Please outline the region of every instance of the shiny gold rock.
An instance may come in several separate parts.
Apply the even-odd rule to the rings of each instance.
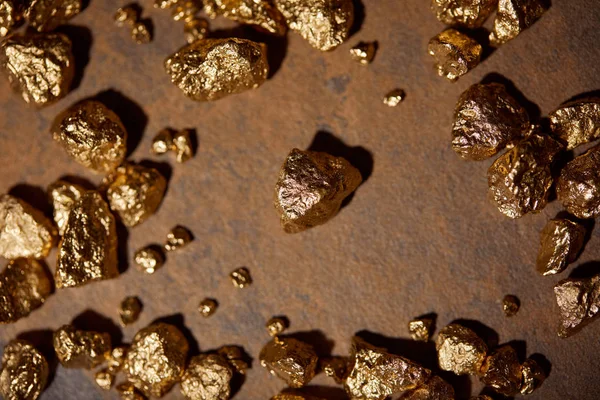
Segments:
[[[80,164],[99,173],[107,173],[118,167],[124,160],[127,150],[126,146],[127,138],[127,133],[119,117],[100,102],[92,100],[84,100],[63,111],[57,118],[52,130],[54,139],[61,144],[69,155]]]
[[[111,369],[105,368],[95,373],[94,378],[96,383],[101,389],[106,390],[110,390],[114,382],[116,375],[109,370]]]
[[[191,232],[186,228],[182,226],[175,226],[167,235],[167,240],[164,246],[166,251],[174,251],[179,249],[185,246],[190,243],[193,239]]]
[[[348,367],[348,375],[344,384],[346,392],[352,399],[361,400],[384,400],[390,396],[419,387],[427,381],[432,372],[401,356],[390,354],[384,349],[372,346],[359,337],[353,337],[350,360]]]
[[[133,24],[131,31],[131,36],[134,41],[138,44],[146,44],[151,42],[152,38],[149,25],[146,21],[138,21]]]
[[[501,151],[504,147],[517,141],[530,132],[530,125],[528,113],[506,90],[502,84],[491,83],[489,84],[475,84],[461,94],[456,106],[452,131],[452,148],[463,158],[469,160],[483,160]]]
[[[354,6],[352,0],[274,0],[274,4],[284,17],[289,28],[302,36],[313,47],[322,51],[329,51],[334,49],[341,44],[348,38],[350,30],[354,21]]]
[[[437,376],[432,376],[427,382],[415,389],[409,392],[402,397],[402,400],[455,400],[455,395],[453,387],[441,378]]]
[[[214,18],[219,15],[243,24],[255,25],[271,33],[278,35],[284,35],[287,29],[286,23],[282,15],[272,3],[270,0],[204,0],[203,3],[205,12],[209,17]]]
[[[132,4],[127,6],[119,8],[115,14],[113,18],[117,26],[121,27],[125,25],[125,24],[129,24],[133,25],[139,18],[139,13],[137,8]]]
[[[401,89],[395,89],[387,93],[383,100],[384,104],[390,107],[395,107],[403,101],[406,96],[406,93]]]
[[[82,186],[61,180],[59,180],[49,186],[47,190],[49,199],[53,206],[53,211],[54,221],[58,229],[58,234],[63,235],[67,224],[68,216],[72,206],[82,195],[86,191]]]
[[[194,17],[185,22],[184,27],[184,33],[187,43],[191,44],[198,40],[206,38],[209,28],[209,24],[207,20],[203,18],[198,18]]]
[[[144,272],[148,274],[153,274],[155,271],[163,266],[165,261],[165,257],[163,253],[158,249],[153,246],[148,246],[136,251],[134,256],[134,260],[139,269]]]
[[[575,260],[580,252],[583,246],[586,234],[586,230],[584,226],[580,224],[564,218],[558,218],[549,221],[540,233],[540,248],[538,254],[536,266],[539,273],[543,275],[548,275],[557,274],[565,270],[567,266]]]
[[[163,175],[156,169],[140,165],[126,164],[117,168],[115,172],[105,179],[105,183],[108,187],[107,192],[107,197],[111,210],[117,214],[125,225],[129,227],[133,227],[143,222],[153,214],[157,210],[163,199],[167,183]]]
[[[0,38],[5,36],[14,29],[19,22],[22,16],[23,0],[0,0]]]
[[[111,350],[111,339],[109,334],[90,331],[77,330],[71,325],[64,325],[53,333],[53,346],[58,359],[63,367],[68,368],[74,368],[93,369],[101,364],[109,357]]]
[[[230,397],[230,382],[233,376],[233,371],[226,359],[217,354],[204,354],[190,358],[190,362],[181,381],[181,392],[187,400],[228,400]]]
[[[490,197],[497,207],[499,211],[508,217],[514,219],[519,218],[530,212],[538,212],[546,206],[550,189],[553,181],[551,165],[554,158],[563,148],[561,144],[547,135],[534,133],[499,157],[488,169],[488,181]]]
[[[121,321],[122,325],[128,325],[133,323],[137,321],[142,310],[142,304],[138,297],[132,296],[127,296],[121,303],[119,309],[119,314]]]
[[[5,346],[2,358],[2,364],[0,368],[0,397],[6,400],[36,400],[40,395],[46,386],[49,373],[49,369],[48,364],[45,358],[33,345],[26,341],[22,340],[12,340]]]
[[[241,289],[251,285],[252,283],[252,279],[249,271],[246,267],[241,267],[231,272],[230,275],[231,280],[234,286]]]
[[[181,89],[185,95],[196,101],[212,101],[234,94],[257,88],[265,82],[269,71],[269,67],[266,55],[266,45],[244,39],[231,38],[227,39],[202,39],[184,47],[170,57],[165,62],[165,70],[171,77],[171,81]]]
[[[176,132],[173,137],[173,149],[176,154],[176,161],[179,163],[183,163],[187,161],[192,158],[193,152],[190,134],[190,130],[181,130],[183,131]]]
[[[145,397],[137,391],[134,385],[130,383],[123,383],[118,385],[116,389],[118,393],[121,400],[146,400],[146,397]]]
[[[562,170],[558,179],[556,187],[557,197],[568,212],[581,219],[594,218],[600,216],[600,146],[596,146],[569,162]]]
[[[155,323],[139,331],[134,337],[128,353],[124,370],[129,381],[146,396],[161,397],[169,391],[174,384],[180,380],[183,375],[189,346],[185,337],[175,326],[164,323]]]
[[[164,154],[172,150],[173,146],[173,141],[174,131],[169,128],[165,128],[158,133],[153,139],[152,144],[151,151],[153,154],[160,155]]]
[[[280,171],[278,180],[275,187],[275,206],[280,216],[282,227],[286,233],[296,233],[325,223],[337,214],[344,199],[358,187],[362,181],[361,173],[346,160],[341,157],[335,157],[323,152],[305,151],[293,149],[288,156]]]
[[[273,317],[267,321],[266,326],[268,332],[271,337],[277,336],[281,334],[286,330],[288,326],[288,322],[286,318],[280,317]]]
[[[31,27],[41,32],[51,31],[62,25],[66,24],[69,20],[81,12],[82,6],[82,0],[32,0],[25,13],[25,17]]]
[[[348,370],[348,357],[335,356],[337,357],[329,357],[320,359],[320,368],[326,375],[330,377],[338,384],[343,384],[347,376]]]
[[[172,16],[173,20],[178,21],[188,21],[200,12],[200,2],[196,0],[180,0],[171,6],[172,10]]]
[[[125,363],[127,354],[128,352],[128,348],[124,346],[119,346],[114,348],[113,348],[107,360],[107,364],[109,369],[114,372],[120,371],[123,367]]]
[[[437,338],[436,345],[439,365],[442,370],[451,371],[458,375],[463,375],[467,374],[474,375],[478,374],[486,357],[487,351],[487,347],[484,341],[474,332],[470,329],[457,324],[450,324],[440,330]]]
[[[313,348],[310,344],[301,341],[294,338],[287,337],[283,338],[279,337],[275,337],[262,348],[259,357],[261,366],[267,368],[270,373],[278,377],[288,384],[291,388],[298,388],[304,386],[310,382],[315,375],[317,366],[318,358]]]
[[[218,349],[218,354],[225,358],[234,370],[235,372],[240,374],[245,375],[246,371],[249,367],[249,364],[245,360],[243,349],[242,347],[229,345],[228,346],[224,346]]]
[[[439,76],[445,77],[451,81],[456,81],[458,78],[477,66],[480,61],[482,50],[481,45],[475,40],[465,34],[453,29],[447,29],[430,40],[428,46],[428,52],[434,58],[435,66]]]
[[[206,318],[211,316],[216,312],[218,305],[217,301],[213,299],[207,298],[205,299],[204,299],[199,303],[198,310],[202,316]]]
[[[545,373],[541,367],[535,360],[531,359],[527,359],[521,366],[522,376],[523,378],[520,389],[520,393],[526,395],[533,393],[538,387],[542,384],[546,377]]]
[[[34,310],[42,306],[46,299],[51,294],[52,286],[51,280],[43,265],[36,260],[19,258],[21,259],[11,260],[4,270],[0,272],[0,324],[14,322],[28,315]]]
[[[515,349],[509,345],[505,345],[494,351],[491,355],[487,357],[482,367],[480,379],[484,384],[491,387],[497,392],[509,396],[515,396],[519,391],[521,386],[522,378],[521,366]]]
[[[72,52],[72,43],[66,35],[60,34],[26,34],[22,35],[14,35],[4,40],[0,46],[0,64],[5,70],[12,87],[27,103],[39,106],[45,106],[65,96],[69,91],[75,73],[74,60]]]
[[[27,258],[34,258],[38,259],[46,257],[55,243],[57,233],[55,228],[50,220],[44,216],[42,212],[34,208],[25,202],[11,195],[0,195],[0,255],[6,259]]]
[[[498,0],[432,0],[431,7],[437,18],[441,22],[447,25],[456,26],[460,26],[473,29],[481,27],[485,21],[491,14],[495,10]]]
[[[118,270],[116,226],[115,220],[106,203],[98,192],[88,191],[81,196],[73,205],[69,214],[64,234],[59,245],[55,276],[56,287],[60,288],[80,286],[95,281],[116,278],[119,274]]]
[[[561,316],[561,321],[558,330],[558,336],[565,338],[575,334],[588,324],[596,319],[600,311],[600,274],[590,278],[580,279],[575,279],[571,278],[560,281],[554,288],[557,303],[559,307]]]
[[[493,29],[489,36],[490,43],[495,46],[501,45],[513,39],[539,19],[546,10],[546,6],[544,4],[544,0],[499,0],[496,16]]]
[[[600,99],[594,98],[588,98],[567,103],[561,106],[549,115],[552,133],[557,137],[567,143],[567,150],[570,150],[578,146],[600,138]]]
[[[377,42],[360,42],[350,49],[350,54],[353,60],[357,61],[362,65],[367,65],[371,63],[374,59],[377,47]]]
[[[518,298],[516,296],[512,295],[507,295],[503,297],[502,307],[503,311],[506,316],[509,317],[513,316],[517,314],[520,308],[520,302]]]
[[[408,328],[410,335],[413,340],[426,342],[430,339],[432,332],[433,325],[434,321],[430,318],[416,318],[408,323]]]

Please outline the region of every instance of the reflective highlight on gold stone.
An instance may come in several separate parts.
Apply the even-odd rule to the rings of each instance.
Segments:
[[[85,191],[85,190],[82,186],[61,180],[59,180],[49,186],[47,190],[49,199],[53,206],[53,211],[54,221],[58,229],[58,234],[63,235],[65,230],[70,210],[75,201],[77,201]]]
[[[275,187],[275,207],[279,214],[284,231],[288,233],[296,233],[325,223],[337,214],[341,206],[342,201],[356,189],[362,181],[361,173],[342,157],[335,157],[324,152],[304,151],[294,148],[287,157],[280,171],[278,180]]]
[[[470,329],[457,324],[450,324],[440,330],[437,338],[436,345],[439,365],[442,370],[451,371],[458,375],[463,375],[468,374],[473,375],[477,375],[486,357],[487,347],[484,341],[474,332]]]
[[[271,33],[279,35],[284,35],[287,29],[285,21],[282,15],[272,3],[271,0],[204,0],[203,3],[205,13],[212,18],[220,15],[237,22],[244,24],[255,25]]]
[[[241,289],[251,285],[252,283],[252,279],[249,271],[246,267],[242,267],[235,270],[230,273],[230,278],[234,286]]]
[[[55,280],[57,288],[80,286],[95,281],[116,278],[119,274],[118,270],[116,226],[114,218],[107,205],[98,192],[89,191],[85,193],[73,205],[69,214],[64,234],[59,245],[55,276]]]
[[[218,306],[218,304],[216,300],[208,298],[205,298],[199,303],[198,310],[202,316],[206,318],[211,316],[215,313]]]
[[[434,58],[435,66],[439,76],[445,77],[451,81],[456,81],[458,78],[477,66],[480,61],[482,50],[481,45],[475,40],[465,34],[454,29],[448,29],[431,39],[428,45],[428,52]]]
[[[173,228],[167,235],[167,240],[164,246],[166,251],[174,251],[179,249],[185,246],[190,243],[193,239],[191,232],[187,228],[178,225]]]
[[[192,43],[198,40],[206,38],[209,28],[209,24],[207,20],[203,18],[192,18],[184,22],[184,33],[187,43],[191,44]]]
[[[506,344],[494,351],[491,355],[487,357],[481,369],[481,373],[480,380],[486,385],[491,387],[497,392],[509,396],[514,396],[519,392],[522,380],[521,366],[519,362],[517,354],[514,348]]]
[[[586,230],[584,226],[578,223],[569,220],[565,218],[558,218],[549,221],[540,233],[540,248],[538,254],[536,266],[539,273],[543,275],[548,275],[557,274],[565,270],[568,265],[576,259],[582,248],[585,240]]]
[[[596,319],[600,311],[600,274],[589,278],[577,279],[571,278],[560,281],[554,288],[557,303],[559,307],[561,319],[558,330],[558,336],[565,338],[575,334],[592,321]]]
[[[272,317],[267,321],[266,325],[265,325],[270,336],[273,337],[277,336],[283,333],[287,328],[288,323],[286,319],[282,317]]]
[[[137,321],[142,310],[142,304],[138,297],[132,296],[128,296],[121,302],[119,310],[119,314],[121,321],[122,325],[128,325],[133,323]]]
[[[181,383],[181,392],[188,400],[228,400],[230,397],[230,382],[233,376],[233,371],[226,359],[217,354],[200,354],[202,355],[192,357],[183,377]]]
[[[93,100],[84,100],[70,107],[59,115],[53,128],[53,136],[56,141],[62,144],[67,153],[78,163],[99,173],[107,173],[114,169],[122,163],[126,155],[127,132],[120,119],[116,114],[101,103]]]
[[[31,27],[39,31],[51,31],[62,25],[66,24],[69,20],[81,12],[82,6],[82,0],[32,0],[25,13],[25,17],[29,23]]]
[[[350,49],[350,54],[353,60],[357,61],[362,65],[367,65],[371,63],[374,59],[377,47],[377,42],[360,42]]]
[[[546,374],[540,366],[534,359],[528,359],[522,364],[521,368],[523,380],[520,389],[520,393],[526,395],[533,393],[543,382],[546,378]]]
[[[505,295],[502,302],[502,307],[504,314],[508,317],[510,317],[516,315],[520,308],[520,302],[518,298],[516,296],[512,295]]]
[[[196,101],[212,101],[234,94],[257,88],[265,82],[269,71],[269,67],[266,55],[266,45],[244,39],[231,38],[227,39],[202,39],[184,47],[170,57],[165,62],[165,70],[171,77],[171,81],[181,89],[185,95]]]
[[[62,366],[66,368],[77,368],[92,369],[103,363],[109,355],[111,350],[111,339],[109,334],[90,331],[77,330],[72,325],[65,325],[54,332],[53,339],[54,350]]]
[[[139,269],[144,272],[149,274],[153,274],[156,270],[161,268],[164,264],[165,260],[164,254],[156,247],[151,245],[143,248],[137,251],[134,256],[134,260]]]
[[[433,325],[434,321],[430,318],[416,318],[408,323],[408,328],[410,335],[413,340],[426,342],[430,339],[432,332]]]
[[[152,38],[149,26],[147,22],[143,21],[139,21],[134,23],[131,30],[131,36],[134,41],[138,44],[146,44],[151,42]]]
[[[336,357],[331,357],[325,358],[320,359],[320,368],[326,375],[330,377],[338,384],[343,384],[346,378],[348,371],[348,357],[334,356]]]
[[[166,128],[158,132],[158,134],[153,138],[151,150],[152,154],[160,155],[164,154],[170,151],[173,147],[173,138],[174,132],[171,128]]]
[[[556,186],[556,190],[558,198],[567,211],[577,217],[583,219],[600,217],[600,146],[596,146],[569,162],[562,170]]]
[[[4,348],[0,370],[0,396],[5,400],[36,400],[45,388],[47,383],[49,372],[48,364],[45,358],[33,345],[26,341],[22,340],[11,340]]]
[[[265,367],[272,375],[276,376],[286,382],[290,387],[297,388],[304,386],[310,382],[315,375],[317,366],[318,358],[313,348],[310,344],[301,341],[294,338],[286,337],[275,337],[262,348],[259,357],[261,366]]]
[[[401,399],[404,400],[455,400],[455,395],[453,387],[441,378],[437,376],[433,376],[424,384],[404,395]]]
[[[15,28],[22,16],[22,0],[0,0],[0,38],[5,36]]]
[[[95,373],[94,378],[96,383],[101,389],[106,390],[110,390],[114,382],[115,378],[115,374],[111,373],[109,369],[105,368]]]
[[[69,91],[75,73],[74,60],[72,52],[72,43],[66,35],[60,34],[28,34],[14,35],[4,40],[0,46],[0,65],[4,68],[13,89],[20,94],[27,103],[39,106],[45,106],[65,96]]]
[[[119,8],[116,12],[114,16],[114,20],[117,26],[121,27],[125,25],[125,24],[129,24],[133,25],[139,18],[139,13],[137,8],[132,4],[127,6]]]
[[[478,28],[482,26],[485,21],[491,14],[495,10],[498,0],[432,0],[431,7],[439,21],[447,25],[451,25],[462,26],[468,28]]]
[[[218,349],[218,353],[225,358],[237,374],[238,373],[244,375],[249,366],[245,359],[243,349],[238,346],[227,345],[229,346],[224,346]]]
[[[383,100],[384,104],[390,107],[395,107],[403,101],[406,96],[405,91],[401,89],[394,89],[386,94]]]
[[[580,100],[569,102],[561,106],[549,115],[552,133],[557,137],[567,143],[567,150],[570,150],[578,146],[600,138],[600,99],[596,98],[588,98]]]
[[[193,152],[190,134],[190,130],[181,130],[183,131],[176,132],[173,137],[173,149],[176,154],[176,161],[179,163],[183,163],[187,161],[192,158]]]
[[[543,0],[499,0],[496,16],[493,29],[489,36],[490,44],[497,46],[503,44],[513,39],[539,19],[546,10]]]
[[[119,395],[121,400],[146,400],[146,398],[138,392],[133,384],[129,383],[123,383],[118,385],[116,389]]]
[[[5,194],[0,196],[0,256],[7,259],[26,258],[43,258],[47,256],[55,242],[57,233],[51,221],[44,216],[42,212],[36,209],[27,203],[13,196]]]

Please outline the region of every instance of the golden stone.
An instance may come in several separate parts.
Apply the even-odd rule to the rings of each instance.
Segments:
[[[118,9],[113,18],[117,26],[122,27],[126,25],[124,24],[129,24],[133,25],[139,18],[139,13],[137,8],[133,5],[127,5],[129,6],[122,7]]]
[[[103,363],[109,356],[111,349],[111,339],[109,334],[90,331],[76,330],[72,325],[65,325],[54,332],[53,339],[54,350],[62,366],[66,368],[75,368],[92,369]]]
[[[66,24],[69,20],[81,12],[82,6],[82,0],[32,0],[25,13],[25,17],[30,26],[39,31],[51,31],[62,25]]]
[[[551,130],[554,135],[567,143],[567,150],[570,150],[578,146],[600,138],[600,99],[594,98],[588,98],[567,103],[561,106],[549,115],[551,126]]]
[[[401,89],[394,89],[386,94],[383,100],[384,104],[390,107],[395,107],[401,103],[404,99],[406,97],[406,93]]]
[[[0,38],[5,36],[14,29],[19,22],[22,16],[22,12],[23,4],[22,0],[0,0]]]
[[[515,396],[519,391],[521,386],[522,378],[521,368],[516,351],[513,347],[506,345],[494,351],[491,355],[487,357],[482,367],[480,379],[484,384],[491,387],[497,392],[509,396]]]
[[[193,237],[190,231],[186,228],[182,226],[175,226],[167,235],[167,240],[164,246],[166,251],[174,251],[184,247],[192,241]]]
[[[116,389],[118,393],[121,400],[146,400],[146,398],[138,392],[133,384],[129,383],[123,383],[118,385]]]
[[[310,344],[301,341],[294,338],[287,337],[283,338],[279,337],[275,337],[262,348],[259,357],[261,366],[265,367],[273,375],[283,380],[288,385],[293,388],[298,388],[304,386],[310,382],[315,375],[317,366],[318,358],[313,348]]]
[[[506,295],[503,299],[502,306],[504,314],[508,317],[510,317],[516,315],[520,308],[520,302],[518,298],[516,296],[512,295]]]
[[[119,309],[119,314],[121,321],[122,325],[128,325],[133,323],[137,321],[142,310],[142,304],[138,297],[132,296],[127,296],[121,303]]]
[[[131,31],[131,36],[134,41],[138,44],[146,44],[151,42],[152,38],[149,25],[146,21],[138,21],[133,24]]]
[[[543,382],[546,378],[546,374],[536,361],[532,359],[528,359],[521,365],[522,376],[523,378],[520,389],[520,393],[526,395],[533,393]]]
[[[360,42],[350,49],[350,54],[353,60],[357,61],[362,65],[367,65],[371,63],[374,59],[377,47],[377,42]]]
[[[176,154],[176,161],[179,163],[183,163],[187,161],[192,158],[193,152],[190,134],[190,130],[181,130],[183,131],[176,132],[173,137],[173,149]]]
[[[430,339],[432,332],[433,325],[434,321],[430,318],[415,318],[408,323],[408,328],[411,338],[416,341],[421,341],[426,342]]]
[[[245,360],[243,349],[238,346],[227,345],[229,346],[224,346],[218,349],[218,354],[225,358],[231,366],[235,371],[237,373],[244,375],[249,367],[249,364]]]
[[[139,269],[144,272],[152,275],[155,271],[163,266],[165,261],[165,257],[163,253],[156,247],[151,245],[143,248],[137,251],[134,256],[134,260]]]
[[[218,304],[216,300],[208,298],[204,299],[199,303],[198,310],[202,316],[206,318],[211,316],[215,313],[218,306]]]
[[[125,363],[127,354],[128,352],[128,348],[124,346],[120,346],[113,348],[107,360],[108,367],[111,371],[116,373],[122,369]]]
[[[586,230],[584,226],[580,224],[564,218],[558,218],[549,221],[540,233],[540,248],[538,254],[536,266],[539,273],[543,275],[548,275],[557,274],[565,270],[567,266],[575,260],[583,247],[586,234]]]
[[[427,382],[415,389],[409,392],[402,397],[402,400],[455,400],[455,395],[453,387],[441,378],[437,376],[432,376]]]
[[[173,138],[174,132],[171,128],[166,128],[160,131],[159,131],[157,135],[153,138],[151,150],[152,153],[158,155],[166,154],[168,152],[173,148]]]
[[[513,39],[526,29],[535,23],[541,16],[547,10],[543,0],[499,0],[496,16],[493,29],[489,36],[490,43],[495,46],[499,46]]]
[[[439,365],[442,370],[453,372],[458,375],[463,375],[467,374],[474,375],[478,374],[486,357],[487,351],[487,347],[484,341],[474,332],[470,329],[457,324],[450,324],[440,330],[437,338],[436,345]]]
[[[554,288],[557,303],[560,309],[561,321],[558,330],[558,336],[565,338],[575,334],[588,324],[598,317],[600,310],[600,274],[589,278],[579,279],[571,278],[560,281]]]
[[[101,389],[106,390],[110,390],[114,382],[116,375],[106,368],[95,373],[94,378],[96,383]]]
[[[6,400],[36,400],[40,395],[46,386],[49,373],[49,369],[48,364],[44,356],[32,345],[26,341],[22,340],[12,340],[5,346],[2,358],[2,364],[0,368],[0,397]]]
[[[284,35],[287,29],[285,20],[282,15],[272,3],[270,0],[204,0],[203,3],[205,12],[209,17],[214,18],[219,15],[243,24],[255,25],[271,33],[278,35]]]
[[[492,13],[495,10],[498,0],[432,0],[431,7],[437,18],[441,22],[447,25],[460,26],[473,29],[481,27],[485,21]]]
[[[585,219],[600,216],[600,146],[595,146],[583,154],[570,161],[562,170],[558,179],[556,187],[557,197],[568,212],[579,218]]]
[[[230,273],[230,277],[232,282],[235,287],[241,289],[251,285],[252,283],[252,279],[249,271],[246,267],[242,267],[235,270]]]
[[[63,235],[67,224],[68,216],[72,206],[82,195],[86,191],[82,186],[61,180],[59,180],[49,186],[47,190],[49,199],[53,206],[53,213],[54,221],[57,227],[59,235]]]
[[[439,76],[445,77],[451,81],[455,81],[470,70],[474,68],[479,64],[482,52],[482,47],[478,42],[465,34],[454,29],[448,29],[431,39],[428,45],[428,52],[434,58],[435,66]]]
[[[338,384],[343,384],[346,378],[348,371],[348,357],[335,356],[337,357],[331,357],[320,359],[320,368],[326,375],[330,377]]]
[[[266,325],[265,325],[270,336],[273,337],[277,336],[283,333],[287,329],[288,323],[286,319],[282,317],[272,317],[267,321]]]
[[[181,392],[187,400],[228,400],[230,397],[230,382],[233,376],[233,371],[226,359],[217,354],[203,354],[191,358],[190,362],[181,381]]]
[[[191,44],[198,40],[206,38],[209,28],[209,24],[207,20],[203,18],[196,18],[194,17],[185,22],[184,27],[184,33],[187,43]]]

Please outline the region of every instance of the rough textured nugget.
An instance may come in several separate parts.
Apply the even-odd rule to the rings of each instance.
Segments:
[[[287,383],[290,387],[297,388],[304,386],[310,382],[315,375],[317,366],[318,358],[312,346],[295,338],[285,337],[284,338],[276,337],[266,344],[261,351],[259,357],[261,365],[269,370],[270,373],[278,377]]]
[[[216,311],[218,307],[218,302],[213,299],[207,298],[202,300],[199,304],[198,309],[201,315],[206,318],[212,316]]]
[[[546,378],[546,374],[540,366],[534,359],[528,359],[522,364],[521,369],[523,379],[520,388],[520,393],[525,395],[533,393],[543,382]]]
[[[81,12],[82,6],[82,0],[31,0],[25,13],[25,17],[30,26],[40,32],[47,31],[51,31],[62,25],[66,24],[69,20]]]
[[[412,339],[417,341],[421,341],[425,342],[429,341],[432,333],[432,329],[434,321],[430,318],[415,318],[408,323],[408,329]]]
[[[600,309],[600,274],[590,278],[584,279],[575,279],[571,278],[560,281],[554,288],[557,303],[560,309],[561,319],[558,330],[558,336],[565,338],[575,334],[592,321],[598,316]]]
[[[487,346],[483,340],[474,332],[470,329],[457,324],[450,324],[440,330],[437,338],[436,345],[439,365],[442,370],[451,371],[458,375],[463,375],[467,374],[474,375],[478,374],[486,358],[487,350]]]
[[[343,384],[346,378],[348,371],[348,357],[335,356],[333,357],[322,358],[318,361],[320,361],[319,367],[326,375],[330,377],[338,384]]]
[[[173,228],[167,235],[167,240],[164,246],[166,251],[174,251],[179,249],[189,244],[193,239],[192,233],[186,228],[178,225]]]
[[[350,49],[350,54],[353,60],[357,61],[362,65],[367,65],[371,63],[374,59],[377,47],[377,42],[360,42]]]
[[[551,125],[551,130],[553,134],[567,143],[567,150],[570,150],[578,146],[600,138],[600,99],[596,98],[589,98],[565,103],[551,113],[549,117]]]
[[[134,256],[134,260],[139,269],[144,272],[149,274],[153,274],[156,270],[161,268],[164,264],[165,260],[164,254],[159,250],[153,246],[148,246],[136,251]]]
[[[92,369],[103,363],[109,357],[111,350],[111,337],[106,333],[102,333],[90,331],[77,330],[72,325],[65,325],[54,332],[53,339],[53,344],[55,352],[62,366],[66,368],[75,368]]]
[[[282,317],[273,317],[267,321],[266,326],[268,332],[271,337],[277,336],[283,333],[287,328],[288,323],[286,319]]]
[[[513,396],[519,393],[522,381],[522,377],[521,366],[515,349],[511,346],[505,345],[495,350],[491,355],[487,357],[482,367],[480,379],[485,384],[491,387],[497,392],[509,396]]]
[[[456,81],[458,78],[477,66],[480,61],[482,50],[481,45],[475,40],[465,34],[454,29],[448,29],[431,39],[428,45],[428,52],[434,58],[435,66],[439,76],[445,77],[451,81]]]
[[[437,376],[433,376],[424,384],[404,395],[401,399],[404,400],[455,400],[455,395],[453,387],[441,378]]]
[[[546,10],[543,0],[499,0],[496,16],[493,29],[489,36],[490,41],[492,45],[498,46],[507,42],[513,39],[539,19]]]
[[[246,267],[241,267],[231,272],[230,275],[231,280],[234,286],[241,289],[251,285],[252,283],[252,279],[249,271]]]
[[[233,371],[226,359],[217,354],[202,354],[198,356],[192,357],[181,380],[181,392],[187,400],[229,400],[231,391],[230,382],[233,376]]]
[[[432,0],[431,7],[439,21],[447,25],[457,25],[472,29],[481,27],[485,21],[491,14],[495,10],[498,0]]]
[[[558,218],[549,221],[540,233],[540,248],[538,254],[536,266],[539,273],[543,275],[550,275],[559,273],[565,270],[567,266],[575,260],[580,252],[583,246],[586,234],[586,230],[584,226],[580,224],[564,218]]]
[[[512,295],[506,295],[503,299],[502,306],[504,314],[508,317],[516,315],[520,308],[520,302],[518,298],[516,296]]]
[[[77,201],[86,190],[79,185],[67,182],[62,180],[59,180],[49,186],[47,190],[49,199],[53,206],[53,213],[54,221],[58,229],[58,234],[63,235],[65,230],[70,210],[75,201]]]
[[[600,146],[596,146],[569,162],[561,171],[556,187],[557,197],[568,212],[581,219],[591,218],[595,218],[600,215]]]
[[[44,356],[31,344],[23,340],[12,340],[5,346],[2,358],[2,364],[0,368],[0,396],[5,400],[36,400],[40,395],[46,386],[49,373],[49,369],[48,364]]]
[[[119,309],[119,314],[121,321],[122,325],[128,325],[133,323],[137,321],[142,310],[142,304],[138,297],[132,296],[127,296],[121,303]]]
[[[259,26],[261,28],[271,33],[279,35],[284,35],[287,29],[285,21],[282,15],[273,4],[271,0],[204,0],[203,4],[205,13],[210,17],[214,18],[219,15],[240,23]]]

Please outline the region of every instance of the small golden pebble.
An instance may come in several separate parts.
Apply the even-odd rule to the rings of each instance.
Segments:
[[[110,368],[105,368],[95,373],[95,382],[101,389],[106,390],[110,390],[114,382],[115,374],[111,373]]]
[[[122,325],[128,325],[133,323],[137,321],[142,310],[142,304],[138,297],[132,296],[128,296],[120,303],[119,313]]]
[[[128,382],[117,385],[116,389],[119,394],[121,400],[145,400],[145,397],[137,391],[134,385]]]
[[[266,327],[270,336],[274,337],[283,333],[288,327],[289,323],[286,317],[273,317],[266,322]]]
[[[172,150],[173,146],[173,141],[174,131],[169,128],[165,128],[158,132],[158,134],[153,138],[151,150],[152,154],[160,155],[164,154]]]
[[[360,42],[350,49],[350,54],[353,60],[357,61],[362,65],[367,65],[371,63],[374,58],[377,48],[377,42]]]
[[[202,316],[206,318],[211,316],[215,313],[218,306],[218,302],[216,300],[208,298],[205,298],[199,303],[198,310]]]
[[[151,42],[152,38],[149,25],[146,21],[138,21],[133,25],[131,33],[132,39],[138,44],[146,44]]]
[[[241,289],[252,284],[252,279],[249,271],[246,267],[242,267],[235,270],[230,273],[230,277],[234,286]]]
[[[516,296],[512,295],[506,295],[503,299],[502,307],[505,315],[509,317],[516,315],[519,310],[520,306],[520,302],[518,298]]]
[[[430,318],[417,318],[410,321],[408,325],[409,333],[413,340],[426,342],[429,341],[432,332],[431,331],[433,324],[433,320]]]
[[[406,96],[404,90],[400,89],[394,89],[386,94],[383,100],[384,104],[390,107],[395,107],[403,101]]]
[[[126,23],[133,24],[138,20],[139,16],[139,12],[137,8],[133,5],[129,5],[118,9],[114,16],[114,20],[117,26],[121,27],[125,25]]]
[[[156,270],[160,268],[164,265],[165,259],[164,255],[161,249],[157,246],[151,246],[153,245],[142,248],[135,253],[134,259],[139,269],[148,274],[153,274]]]
[[[189,160],[193,156],[193,152],[190,135],[190,130],[185,129],[178,132],[173,136],[173,149],[176,154],[176,161],[179,163],[183,163]]]
[[[481,60],[482,47],[478,42],[467,35],[454,29],[448,29],[431,39],[428,45],[428,51],[435,61],[435,67],[439,76],[443,76],[452,81],[456,81],[458,78],[477,66]]]
[[[186,228],[182,226],[175,226],[167,235],[167,240],[164,246],[166,251],[173,251],[181,248],[185,246],[193,240],[193,237],[190,231]]]
[[[200,39],[204,39],[208,32],[209,24],[207,20],[203,18],[195,18],[195,17],[186,21],[184,25],[184,33],[186,40],[190,44]]]

